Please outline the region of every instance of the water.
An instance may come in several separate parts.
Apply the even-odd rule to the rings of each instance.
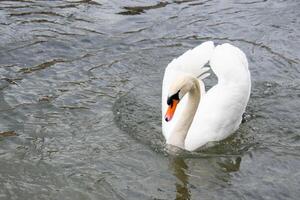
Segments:
[[[78,1],[36,1],[26,0],[10,1],[0,1],[0,133],[0,199],[195,199],[298,199],[300,183],[300,110],[299,101],[300,93],[299,52],[300,40],[300,4],[298,0],[283,1],[279,0],[215,1],[211,0],[125,1],[86,0]],[[168,155],[164,149],[160,126],[160,107],[161,85],[164,68],[173,58],[206,40],[213,40],[217,44],[229,42],[239,47],[246,53],[249,60],[252,79],[252,92],[246,119],[235,135],[212,148],[194,153],[185,153],[175,156]],[[213,76],[207,80],[209,87],[216,82]]]

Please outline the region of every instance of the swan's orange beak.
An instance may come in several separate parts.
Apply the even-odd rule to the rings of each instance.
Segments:
[[[175,112],[177,105],[179,102],[179,100],[177,100],[173,99],[171,104],[169,106],[165,116],[165,119],[167,122],[171,120]]]

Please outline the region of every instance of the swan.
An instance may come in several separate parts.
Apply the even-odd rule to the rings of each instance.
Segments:
[[[237,130],[242,120],[242,115],[245,111],[249,99],[251,87],[251,79],[246,56],[239,48],[227,43],[215,47],[213,41],[209,41],[201,44],[193,49],[189,50],[168,64],[165,70],[162,87],[162,130],[167,145],[175,146],[189,151],[193,151],[210,142],[223,140]],[[210,75],[207,71],[211,68],[218,80],[217,84],[207,91],[205,91],[205,86],[203,79]],[[205,65],[209,64],[210,68]]]

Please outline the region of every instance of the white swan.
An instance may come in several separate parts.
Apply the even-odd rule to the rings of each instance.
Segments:
[[[223,140],[238,129],[250,95],[251,85],[250,73],[248,69],[248,64],[246,56],[241,50],[234,46],[229,44],[223,44],[215,47],[212,41],[208,41],[185,53],[170,63],[165,70],[162,89],[162,128],[166,143],[191,151],[195,150],[209,142]],[[218,79],[218,83],[206,92],[203,80],[208,75],[207,71],[209,68],[203,67],[208,61],[212,70],[216,75]]]

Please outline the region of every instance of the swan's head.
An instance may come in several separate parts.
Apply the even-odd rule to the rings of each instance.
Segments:
[[[180,101],[184,96],[187,93],[194,87],[194,83],[193,80],[194,78],[187,75],[188,76],[181,76],[175,79],[174,80],[170,87],[168,91],[168,96],[167,101],[168,107],[167,111],[165,115],[165,119],[167,122],[171,120],[172,119],[175,112],[177,106]]]

